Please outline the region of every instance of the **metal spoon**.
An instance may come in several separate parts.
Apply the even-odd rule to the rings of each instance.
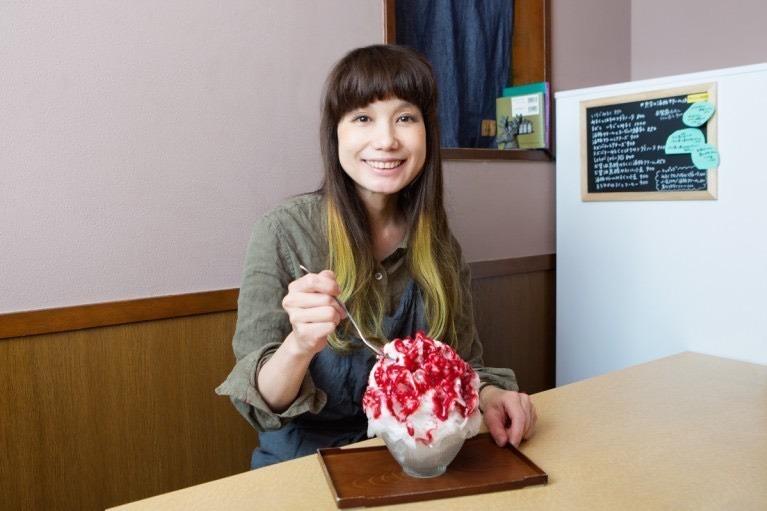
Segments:
[[[357,323],[349,312],[347,308],[343,302],[336,297],[334,297],[337,302],[347,314],[347,317],[355,328],[360,338],[363,342],[367,348],[368,348],[375,354],[379,357],[388,357],[381,349],[366,339]],[[299,264],[299,266],[302,270],[308,274],[312,272],[302,265]]]

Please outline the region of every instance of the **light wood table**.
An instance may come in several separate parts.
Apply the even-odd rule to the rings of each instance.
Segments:
[[[693,353],[683,353],[533,395],[540,414],[537,436],[523,443],[521,450],[549,475],[548,485],[485,494],[388,506],[397,509],[484,510],[631,510],[682,509],[697,510],[767,510],[767,366],[753,364]],[[337,510],[317,454],[114,508],[121,511],[174,510]],[[379,442],[376,438],[361,445]]]

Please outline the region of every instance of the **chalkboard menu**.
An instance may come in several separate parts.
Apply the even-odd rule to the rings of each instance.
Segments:
[[[715,83],[696,86],[664,90],[585,102],[581,103],[582,133],[582,200],[657,200],[716,199],[716,167],[718,163],[718,154],[715,147],[716,130],[715,111]],[[705,111],[705,116],[695,115]]]

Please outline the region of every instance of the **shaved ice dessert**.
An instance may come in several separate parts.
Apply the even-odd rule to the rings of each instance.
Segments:
[[[442,474],[460,450],[465,439],[477,435],[481,422],[478,400],[479,378],[470,365],[461,359],[454,350],[442,342],[429,338],[420,330],[413,338],[397,339],[385,345],[383,349],[386,356],[379,358],[369,376],[367,389],[363,397],[363,408],[368,418],[368,436],[380,436],[406,474],[416,477],[432,477]]]

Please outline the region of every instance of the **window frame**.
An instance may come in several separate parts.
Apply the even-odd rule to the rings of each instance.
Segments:
[[[512,83],[517,85],[545,81],[551,82],[550,19],[550,0],[514,0],[515,7],[511,47],[512,63]],[[446,148],[441,149],[443,160],[523,160],[544,161],[553,160],[551,149],[518,149],[508,150],[477,148]],[[395,0],[383,0],[384,6],[383,20],[384,24],[384,44],[396,44]],[[549,106],[554,105],[550,99]]]

